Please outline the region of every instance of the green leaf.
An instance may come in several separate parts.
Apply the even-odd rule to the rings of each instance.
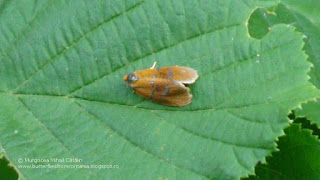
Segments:
[[[320,127],[320,101],[319,97],[316,102],[308,102],[307,104],[303,104],[301,109],[296,110],[295,113],[300,117],[307,117],[311,122],[312,123],[316,124],[319,129]]]
[[[254,39],[248,36],[247,21],[251,13],[257,6],[254,1],[205,1],[134,1],[104,1],[96,0],[91,2],[68,1],[41,2],[40,10],[29,9],[26,16],[18,33],[11,33],[11,29],[15,27],[15,17],[9,16],[18,9],[24,7],[14,0],[1,6],[4,10],[0,17],[1,27],[5,27],[0,37],[9,40],[1,46],[0,73],[0,142],[7,156],[18,170],[21,179],[48,179],[56,177],[78,179],[129,179],[236,179],[253,173],[255,164],[261,161],[275,149],[275,139],[284,133],[282,129],[290,123],[286,116],[290,110],[304,102],[315,98],[319,93],[308,80],[307,73],[312,65],[306,61],[307,56],[300,50],[303,46],[302,35],[285,25],[274,26],[261,40]],[[163,106],[149,102],[134,94],[125,85],[122,79],[125,74],[135,70],[149,68],[155,60],[159,66],[179,65],[191,67],[198,70],[199,78],[195,84],[190,87],[194,97],[191,105],[179,108]],[[85,165],[109,165],[114,168],[27,168],[21,165],[47,165],[47,162],[30,163],[27,159],[49,159],[51,158],[81,158],[81,162],[63,162],[50,164],[86,166]]]
[[[287,7],[298,14],[301,14],[296,18],[302,18],[302,17],[309,20],[311,23],[317,26],[320,26],[320,18],[319,20],[320,12],[320,1],[316,0],[298,1],[300,0],[284,0],[280,2],[282,3]]]
[[[280,0],[257,0],[256,5],[257,7],[261,7],[268,8],[266,9],[272,8],[277,4],[278,4]]]
[[[17,173],[12,166],[10,166],[9,162],[5,157],[0,155],[0,171],[1,177],[2,179],[11,180],[16,180],[18,179],[18,175]]]
[[[279,152],[272,153],[272,157],[267,157],[267,165],[263,164],[259,164],[256,168],[256,177],[250,177],[250,179],[301,179],[316,180],[320,178],[320,143],[316,136],[311,135],[311,131],[306,129],[301,129],[301,126],[297,124],[293,124],[285,130],[286,135],[279,138],[278,146]]]
[[[284,0],[274,8],[274,12],[268,12],[263,9],[259,9],[254,12],[251,17],[249,21],[249,29],[250,35],[254,37],[259,38],[263,37],[269,30],[267,29],[276,24],[283,23],[294,26],[298,29],[295,30],[299,31],[305,35],[304,41],[305,43],[304,49],[306,53],[309,57],[308,60],[313,63],[313,67],[310,72],[311,81],[319,90],[320,86],[320,22],[319,18],[320,12],[320,1],[316,0],[305,1],[289,0]],[[320,128],[320,99],[313,102],[309,102],[303,105],[301,109],[296,110],[296,115],[303,117],[307,117],[311,122],[317,124]]]
[[[4,154],[4,151],[2,147],[1,146],[0,144],[0,156],[1,158]]]
[[[302,129],[307,129],[311,130],[313,135],[318,136],[319,139],[320,137],[320,130],[317,126],[316,124],[311,124],[311,123],[308,119],[304,118],[295,118],[294,121],[294,123],[296,123],[300,124]]]

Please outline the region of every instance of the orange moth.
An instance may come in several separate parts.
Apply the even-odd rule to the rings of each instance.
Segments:
[[[192,96],[189,88],[184,85],[187,84],[193,84],[198,77],[197,71],[193,69],[188,67],[174,66],[155,68],[156,61],[150,69],[139,70],[124,76],[124,80],[127,84],[127,85],[133,89],[135,93],[153,102],[159,103],[163,105],[172,106],[183,106],[187,105],[191,103]]]

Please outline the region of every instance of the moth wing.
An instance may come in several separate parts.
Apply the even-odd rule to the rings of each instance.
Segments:
[[[186,86],[180,82],[167,80],[166,81],[154,80],[154,87],[149,86],[147,84],[150,84],[147,79],[144,85],[148,86],[142,86],[143,85],[136,86],[134,90],[136,94],[140,95],[144,98],[154,102],[169,106],[184,106],[191,103],[192,96],[188,87],[184,87]]]
[[[153,78],[157,77],[158,79],[158,69],[154,68],[152,69],[146,69],[133,72],[140,77],[143,78]]]
[[[180,91],[180,93],[178,94],[173,94],[175,95],[168,94],[165,101],[162,103],[163,105],[174,106],[184,106],[190,104],[192,99],[192,94],[191,96],[190,91],[188,87],[185,87],[184,90]]]
[[[151,101],[170,106],[184,106],[191,103],[192,96],[190,93],[190,89],[180,82],[176,81],[167,81],[166,83],[160,84],[155,83],[155,89],[153,97]],[[157,89],[161,90],[159,91],[155,90]]]
[[[138,80],[130,85],[134,90],[136,94],[137,94],[148,100],[165,105],[172,106],[184,106],[191,103],[192,96],[190,93],[190,89],[183,84],[193,84],[198,77],[197,71],[191,68],[178,66],[171,66],[169,67],[155,68],[142,70],[134,72],[139,78]]]
[[[169,78],[173,80],[178,81],[184,84],[193,84],[199,76],[198,75],[197,71],[193,69],[188,67],[174,66],[171,66],[169,67],[160,68],[162,69],[159,71],[163,71],[162,70],[168,74]]]
[[[146,99],[152,99],[152,96],[154,96],[153,93],[153,91],[148,88],[137,88],[133,90],[135,91],[134,92],[139,95]]]

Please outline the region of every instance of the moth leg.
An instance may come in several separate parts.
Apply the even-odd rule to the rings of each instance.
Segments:
[[[156,64],[156,61],[155,61],[150,69],[151,69],[155,68]]]

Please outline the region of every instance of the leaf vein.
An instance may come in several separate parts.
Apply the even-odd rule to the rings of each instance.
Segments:
[[[16,97],[21,103],[21,104],[35,119],[36,120],[39,122],[42,127],[44,127],[44,128],[50,135],[52,137],[61,145],[61,147],[74,157],[75,157],[73,153],[56,137],[51,130],[48,129],[39,118],[34,115],[34,114],[26,105],[21,99],[20,97]],[[88,172],[96,176],[97,177],[98,177],[97,174],[95,174],[89,167]],[[79,163],[83,165],[83,163]]]
[[[239,157],[239,156],[233,146],[232,149],[232,150],[235,158],[239,165],[241,166],[249,172],[252,172],[252,170],[243,163],[243,162]]]
[[[176,169],[184,169],[192,173],[205,177],[210,178],[197,172],[191,169],[181,168],[183,167],[178,167],[177,165],[170,163],[164,159],[150,152],[149,152],[130,140],[122,134],[114,129],[114,128],[107,124],[102,120],[101,119],[90,112],[78,103],[75,101],[74,101],[76,105],[77,105],[82,109],[89,115],[94,119],[98,120],[100,123],[107,127],[114,132],[124,139],[129,143],[135,147],[136,147],[147,154],[148,154],[157,159],[167,164],[172,166]]]
[[[177,43],[172,45],[166,46],[158,50],[152,52],[140,57],[134,58],[136,59],[131,60],[131,62],[134,62],[150,56],[163,51],[171,48],[181,44],[181,43],[193,40],[194,39],[198,38],[204,35],[210,34],[221,30],[238,26],[242,24],[242,23],[238,24],[234,24],[224,27],[220,27],[215,29],[211,31],[206,32],[192,36]],[[83,86],[78,87],[70,91],[68,95],[66,96],[68,96],[77,91],[103,78],[127,66],[128,65],[124,65],[113,69],[110,73],[103,74],[94,79],[93,79],[87,83]]]
[[[8,52],[8,51],[12,52],[10,51],[15,48],[12,47],[15,47],[25,32],[31,25],[35,19],[47,9],[52,6],[52,5],[54,1],[55,0],[51,0],[51,3],[48,3],[48,5],[42,9],[42,10],[37,13],[39,14],[34,15],[34,17],[28,22],[26,24],[22,29],[22,30],[17,36],[15,39],[15,40],[12,44],[12,45],[5,49],[3,52]],[[9,53],[5,53],[1,60],[0,61],[2,61],[8,54]],[[5,12],[3,11],[1,11],[1,6],[0,8],[0,14],[1,16],[1,12]],[[23,14],[20,11],[19,11],[21,14]],[[7,41],[9,42],[8,39]],[[20,15],[22,16],[24,15]],[[12,30],[11,32],[13,32]],[[5,35],[4,37],[6,37]]]
[[[24,81],[13,90],[13,92],[16,92],[27,83],[36,75],[42,71],[45,67],[49,65],[60,56],[64,54],[67,51],[71,49],[81,42],[81,40],[86,38],[88,34],[96,30],[103,25],[113,20],[118,17],[127,13],[127,12],[132,10],[140,6],[143,2],[144,1],[140,2],[130,8],[126,10],[122,13],[116,15],[110,18],[95,26],[89,31],[81,36],[63,49],[45,63],[36,71]]]
[[[169,122],[168,120],[165,120],[166,122],[175,126],[179,128],[188,133],[198,137],[212,141],[217,142],[224,144],[229,145],[232,147],[239,147],[253,149],[269,150],[273,150],[265,147],[257,147],[243,144],[239,144],[225,141],[220,139],[215,139],[217,138],[205,136],[195,132],[189,130],[183,127],[178,125],[179,124]],[[155,114],[162,118],[165,119],[165,118],[158,114],[159,113],[153,112]]]

